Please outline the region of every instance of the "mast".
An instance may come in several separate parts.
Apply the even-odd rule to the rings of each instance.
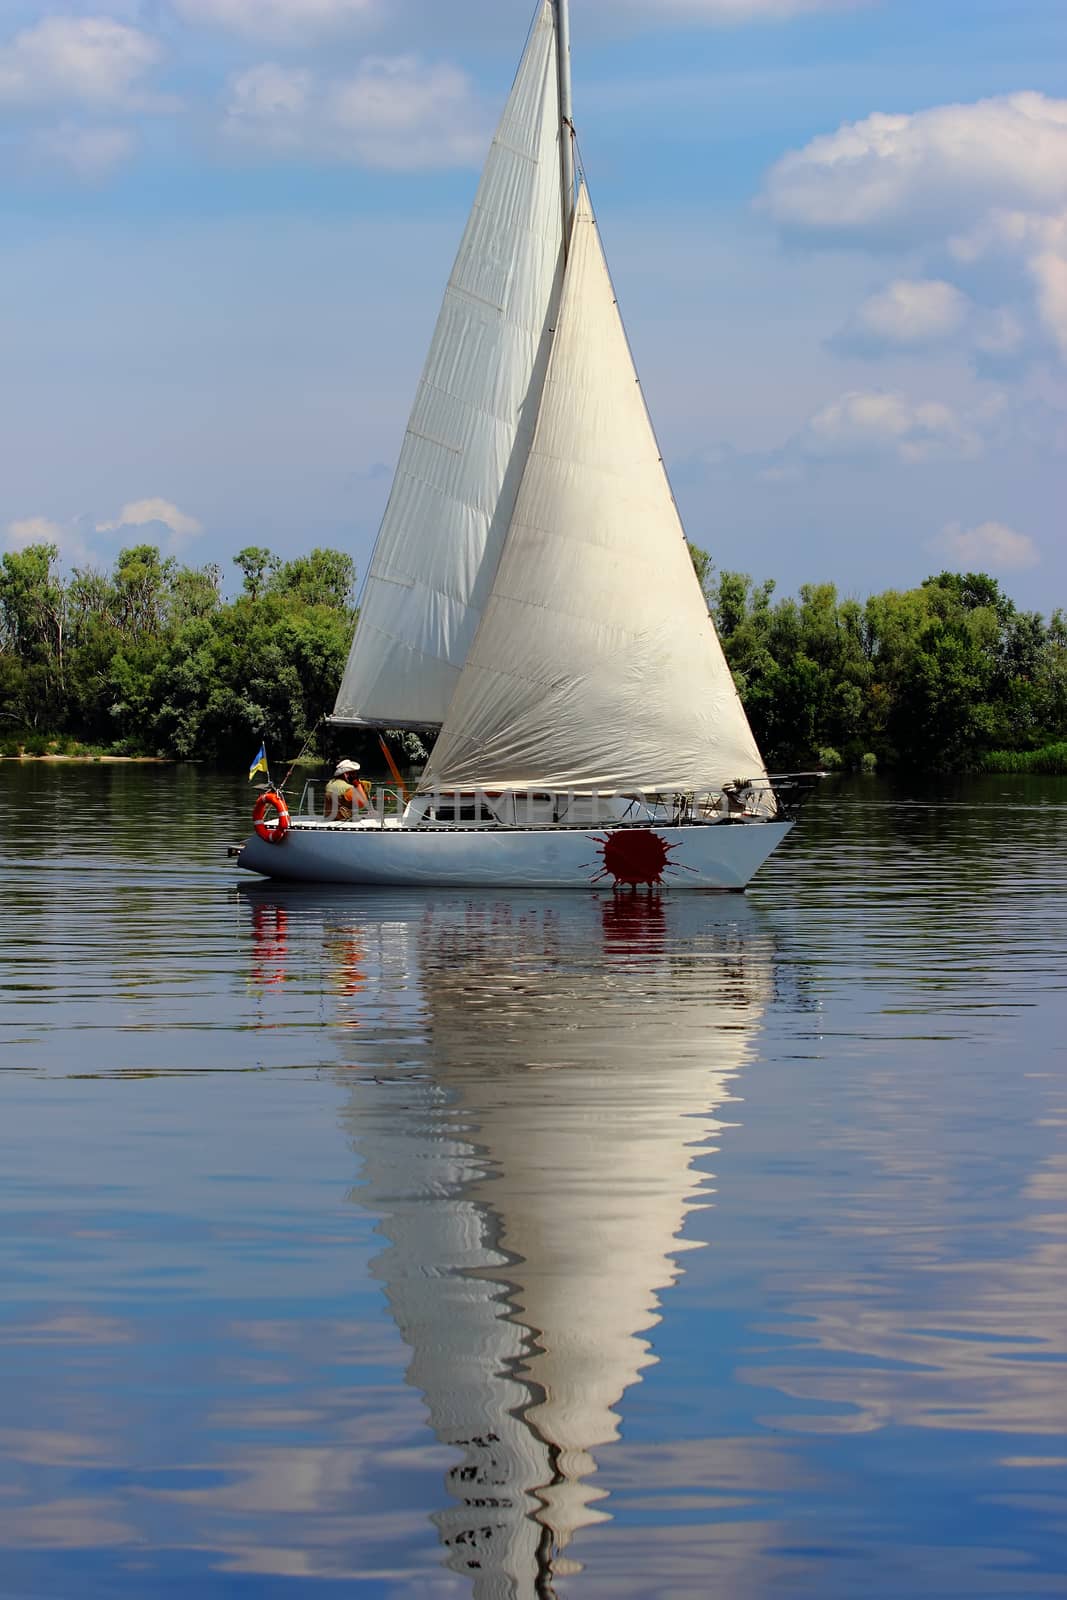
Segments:
[[[557,21],[558,63],[561,125],[560,129],[561,175],[563,198],[564,250],[569,252],[570,235],[574,211],[575,173],[570,43],[569,0],[554,0]]]

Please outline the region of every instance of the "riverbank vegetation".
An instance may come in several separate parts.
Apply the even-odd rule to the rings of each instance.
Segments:
[[[1057,742],[1032,751],[991,751],[983,755],[979,763],[980,771],[992,774],[1067,775],[1067,742]]]
[[[235,557],[243,581],[237,598],[224,601],[220,567],[184,567],[149,544],[123,550],[110,572],[77,571],[66,582],[57,574],[55,547],[39,545],[3,557],[0,573],[0,749],[43,754],[57,735],[111,754],[161,754],[176,758],[241,762],[265,734],[279,753],[296,753],[332,703],[354,622],[354,565],[348,556],[323,549],[284,563],[256,546]]]
[[[0,753],[147,755],[242,764],[264,739],[278,757],[294,757],[332,707],[355,620],[355,569],[349,556],[323,548],[286,562],[257,546],[235,556],[240,592],[227,600],[220,566],[185,567],[148,544],[122,550],[110,572],[78,571],[63,579],[55,547],[43,544],[5,555],[0,566]],[[774,584],[714,569],[706,553],[693,548],[694,561],[758,741],[771,767],[1067,772],[1067,617],[1020,611],[993,578],[944,572],[909,591],[889,591],[861,600],[840,597],[832,584],[804,585],[798,597],[774,598]],[[319,753],[331,754],[335,737],[319,729]]]
[[[712,579],[709,598],[728,659],[760,745],[772,766],[796,767],[817,759],[821,765],[853,769],[894,768],[935,771],[992,770],[1067,772],[1067,617],[1058,609],[1047,622],[1038,613],[1019,610],[994,579],[984,574],[939,573],[914,589],[874,594],[864,601],[840,598],[832,584],[803,585],[798,598],[773,599],[773,585],[725,571]]]

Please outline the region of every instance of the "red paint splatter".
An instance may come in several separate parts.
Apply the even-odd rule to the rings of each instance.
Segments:
[[[668,845],[660,836],[648,829],[619,829],[596,841],[600,844],[603,867],[592,881],[611,876],[616,887],[623,885],[635,888],[639,885],[655,886],[662,883],[664,871],[670,864],[670,853],[678,845]]]

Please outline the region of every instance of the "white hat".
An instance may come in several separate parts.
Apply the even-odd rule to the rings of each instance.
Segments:
[[[335,770],[335,776],[360,771],[360,763],[346,759],[339,762]]]

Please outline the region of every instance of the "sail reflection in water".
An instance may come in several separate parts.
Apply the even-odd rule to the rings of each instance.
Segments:
[[[771,979],[771,947],[757,911],[743,900],[674,902],[641,896],[508,898],[497,903],[453,898],[332,901],[308,891],[285,897],[288,924],[319,919],[340,1021],[351,1024],[352,951],[367,952],[385,994],[417,993],[426,1047],[412,1071],[410,1041],[399,1028],[396,1074],[407,1090],[392,1119],[381,1118],[381,1075],[353,1077],[345,1120],[363,1170],[354,1198],[380,1215],[387,1246],[374,1263],[398,1327],[412,1354],[407,1378],[425,1397],[435,1435],[461,1455],[447,1477],[452,1503],[434,1516],[454,1571],[472,1574],[477,1598],[550,1595],[553,1576],[577,1569],[571,1538],[608,1514],[595,1483],[596,1450],[619,1436],[619,1401],[655,1357],[649,1332],[660,1319],[660,1294],[680,1277],[685,1217],[707,1194],[708,1174],[696,1165],[723,1127],[716,1117],[751,1051]],[[261,915],[259,925],[271,940],[276,920]]]

